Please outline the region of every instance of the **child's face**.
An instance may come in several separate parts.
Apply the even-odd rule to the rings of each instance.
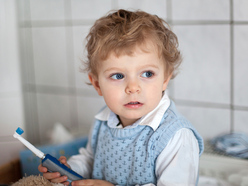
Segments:
[[[166,88],[170,78],[165,79],[165,71],[162,59],[158,55],[156,49],[151,47],[150,52],[144,52],[138,48],[135,49],[132,56],[124,55],[117,57],[112,53],[106,60],[102,62],[98,71],[98,78],[90,74],[89,75],[90,80],[100,96],[103,96],[107,105],[112,111],[118,115],[123,126],[130,125],[151,111],[157,106],[161,99],[162,93]]]

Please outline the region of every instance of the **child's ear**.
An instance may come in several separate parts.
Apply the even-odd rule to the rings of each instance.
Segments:
[[[88,77],[91,83],[94,87],[96,91],[97,91],[100,96],[102,96],[102,94],[98,79],[96,76],[91,73],[90,74],[89,72]]]
[[[163,85],[163,91],[165,91],[167,87],[172,76],[172,72],[167,78],[165,78]]]

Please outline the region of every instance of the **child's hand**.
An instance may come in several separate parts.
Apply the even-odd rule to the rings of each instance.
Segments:
[[[65,185],[69,185],[69,182],[65,180],[69,179],[66,177],[68,176],[61,176],[59,172],[48,172],[47,168],[42,166],[41,163],[38,167],[38,169],[42,174],[43,172],[43,177],[54,183],[63,183]],[[67,162],[66,157],[62,156],[59,159],[60,162],[70,168],[70,167]]]
[[[83,185],[92,186],[100,186],[98,185],[105,186],[114,186],[113,184],[107,181],[94,179],[86,179],[82,180],[74,181],[70,184],[73,186],[85,186]]]

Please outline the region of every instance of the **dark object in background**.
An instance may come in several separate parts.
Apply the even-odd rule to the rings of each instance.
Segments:
[[[21,169],[20,161],[19,158],[1,166],[0,169],[0,186],[6,186],[7,184],[11,184],[17,181],[22,178]]]

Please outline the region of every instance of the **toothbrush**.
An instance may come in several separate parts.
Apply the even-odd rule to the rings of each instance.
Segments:
[[[21,135],[24,131],[19,127],[18,127],[13,136],[19,140],[20,141],[37,156],[41,159],[42,159],[42,165],[47,168],[49,172],[58,172],[62,175],[61,176],[65,175],[69,178],[68,179],[67,181],[71,182],[76,180],[80,180],[84,178],[63,164],[61,163],[54,157],[49,154],[45,154],[35,147],[21,136]]]

